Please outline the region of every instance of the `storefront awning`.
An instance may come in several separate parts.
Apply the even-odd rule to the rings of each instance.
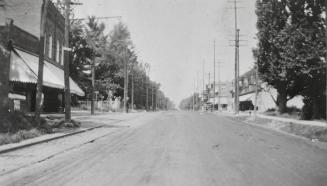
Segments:
[[[216,97],[214,101],[214,98],[210,98],[207,102],[208,103],[213,103],[215,100],[215,104],[219,104],[217,103],[224,104],[228,104],[228,98],[224,97],[222,97],[218,98],[220,97]]]
[[[38,56],[33,55],[18,49],[14,49],[11,54],[11,62],[10,73],[9,78],[10,76],[10,81],[16,81],[26,83],[37,83],[38,64],[38,60],[39,60]],[[65,85],[64,84],[64,72],[63,70],[47,61],[44,61],[43,84],[45,86],[60,89],[64,89]],[[71,93],[81,96],[85,95],[79,86],[70,78],[70,89]]]
[[[239,101],[251,101],[253,96],[254,96],[253,93],[248,94],[244,95],[243,95],[239,97]]]

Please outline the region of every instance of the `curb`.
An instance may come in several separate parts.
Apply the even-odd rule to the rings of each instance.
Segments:
[[[284,131],[271,128],[270,127],[257,124],[247,121],[240,120],[234,117],[230,116],[224,116],[227,118],[233,121],[237,121],[245,124],[251,126],[263,129],[272,131],[277,133],[282,134],[286,136],[288,136],[301,140],[305,143],[309,145],[312,145],[319,148],[327,151],[327,142],[316,141],[316,142],[311,141],[310,139],[303,136],[298,135],[287,132]]]
[[[1,149],[1,145],[0,148],[0,154],[6,153],[9,152],[31,146],[47,142],[58,139],[74,135],[86,132],[94,129],[103,127],[103,125],[99,126],[88,128],[73,132],[66,134],[65,134],[58,136],[50,137],[50,138],[37,141],[29,143],[23,144],[18,144],[15,146]]]
[[[323,127],[327,127],[327,124],[323,122],[317,121],[313,121],[297,120],[287,118],[283,118],[274,116],[268,116],[260,114],[259,114],[256,116],[264,119],[269,119],[282,122],[295,123],[293,124],[304,125],[312,126]]]

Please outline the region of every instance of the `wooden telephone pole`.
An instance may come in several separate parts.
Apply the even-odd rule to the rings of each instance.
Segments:
[[[148,101],[149,93],[149,81],[147,77],[147,74],[145,78],[146,83],[145,81],[146,87],[146,111],[150,110],[149,109],[149,99]],[[150,65],[146,63],[145,65],[146,71],[146,75],[147,73],[149,77],[150,69]]]
[[[128,99],[127,101],[128,93],[128,79],[127,64],[127,53],[126,55],[127,49],[127,45],[124,49],[124,101],[123,99],[124,103],[124,113],[125,111],[127,114],[128,111],[127,103]]]
[[[237,22],[237,0],[234,0],[234,9],[235,23],[234,21],[235,27],[235,80],[234,84],[235,88],[234,103],[234,110],[235,114],[238,114],[239,112],[239,35],[240,29],[238,29]]]
[[[215,81],[215,76],[216,72],[215,74],[216,65],[215,52],[216,54],[215,49],[215,39],[213,45],[213,51],[214,49],[213,54],[213,71],[214,69],[213,76],[213,111],[215,111],[215,96],[216,98],[215,86],[216,82]]]
[[[69,40],[70,22],[69,18],[70,14],[70,4],[71,4],[70,0],[65,0],[65,42],[66,50],[64,50],[64,71],[65,95],[65,122],[71,122],[71,99],[70,90],[69,73],[70,55]]]
[[[40,35],[39,50],[39,56],[38,75],[36,93],[35,118],[38,125],[42,124],[41,123],[42,101],[42,97],[43,81],[43,77],[44,57],[44,43],[45,29],[45,25],[46,21],[47,13],[48,8],[49,0],[43,0],[42,8],[41,13]]]
[[[133,68],[135,67],[132,66],[131,82],[131,109],[134,110],[134,73]]]
[[[152,85],[151,88],[151,106],[152,104],[151,108],[152,106],[152,111],[154,111],[154,85]]]

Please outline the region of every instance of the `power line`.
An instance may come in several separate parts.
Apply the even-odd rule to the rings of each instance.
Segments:
[[[99,20],[102,19],[117,19],[121,20],[122,16],[106,16],[104,17],[98,17],[94,18]],[[88,20],[88,18],[77,18],[75,19],[71,19],[74,20],[79,21]]]

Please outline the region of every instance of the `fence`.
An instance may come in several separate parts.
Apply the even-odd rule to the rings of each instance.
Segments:
[[[109,100],[102,101],[104,100],[95,101],[95,110],[101,111],[104,112],[119,112],[123,110],[121,101],[117,99],[113,101],[111,100],[107,101]],[[87,110],[91,110],[91,101],[89,100],[85,101],[78,101],[79,104],[78,108],[80,109]]]

